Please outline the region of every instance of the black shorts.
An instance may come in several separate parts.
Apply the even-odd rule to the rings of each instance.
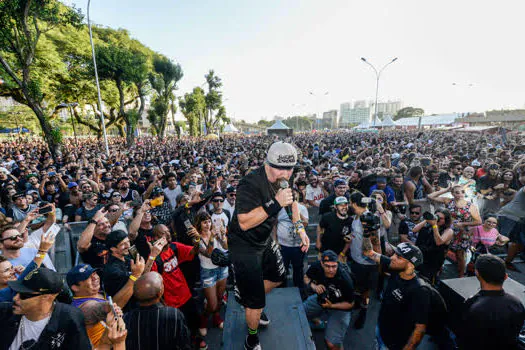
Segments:
[[[525,225],[523,222],[519,222],[515,221],[503,216],[498,216],[498,229],[500,234],[509,238],[512,243],[524,244],[525,232]]]
[[[269,243],[264,249],[256,248],[242,244],[229,247],[232,261],[235,280],[235,296],[237,301],[242,305],[251,309],[261,309],[265,307],[265,297],[264,280],[275,282],[283,282],[286,276],[285,269],[279,249],[276,243],[271,239]]]
[[[374,289],[377,283],[378,277],[378,265],[370,265],[360,264],[353,261],[351,265],[351,270],[355,280],[355,286],[357,290],[362,292],[368,290]]]

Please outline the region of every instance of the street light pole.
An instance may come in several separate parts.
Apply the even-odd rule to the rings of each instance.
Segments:
[[[62,103],[57,106],[60,107],[66,107],[69,109],[72,126],[74,135],[75,143],[75,144],[78,149],[78,144],[76,131],[74,121],[73,109],[71,108],[78,106],[78,103],[74,102],[75,103]]]
[[[110,157],[105,124],[103,112],[103,107],[100,89],[98,74],[95,55],[95,51],[92,34],[92,30],[90,18],[89,14],[90,12],[90,0],[88,0],[87,9],[88,28],[89,30],[90,42],[92,51],[92,55],[94,67],[96,84],[97,90],[98,100],[100,115],[101,124],[102,128],[105,147],[106,155],[109,159],[109,155]]]
[[[373,126],[375,126],[376,125],[378,113],[377,114],[378,104],[378,96],[379,82],[381,74],[386,67],[395,62],[398,58],[394,58],[384,66],[379,71],[369,62],[363,57],[361,57],[361,60],[370,66],[374,71],[376,75],[376,87],[375,102],[374,109]]]

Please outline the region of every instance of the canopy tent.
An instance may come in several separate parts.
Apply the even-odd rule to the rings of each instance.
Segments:
[[[278,120],[273,124],[273,125],[268,128],[267,129],[267,134],[270,135],[275,135],[284,137],[293,135],[293,129],[285,125],[282,121]]]
[[[234,125],[230,123],[224,127],[223,133],[238,133],[239,131]]]
[[[457,114],[446,114],[442,115],[425,116],[421,117],[421,126],[430,126],[434,127],[441,126],[450,126],[454,124],[458,118],[459,118]],[[412,117],[399,119],[395,122],[395,126],[408,127],[416,127],[419,125],[419,121],[420,117]]]
[[[382,123],[382,127],[384,128],[391,127],[395,127],[396,125],[396,124],[392,119],[390,116],[386,116]]]

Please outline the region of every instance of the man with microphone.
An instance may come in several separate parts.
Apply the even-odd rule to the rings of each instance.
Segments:
[[[272,227],[276,224],[279,212],[284,207],[291,206],[292,219],[300,237],[303,251],[308,250],[309,240],[301,223],[298,207],[293,201],[292,191],[288,184],[297,160],[297,151],[290,143],[276,142],[269,147],[265,164],[241,179],[237,188],[237,197],[234,214],[230,223],[228,240],[235,278],[235,293],[237,301],[245,307],[245,314],[249,333],[245,341],[244,348],[248,350],[262,350],[258,336],[258,325],[268,325],[270,321],[263,312],[265,305],[265,295],[284,281],[285,277],[285,269],[278,246],[271,238]]]

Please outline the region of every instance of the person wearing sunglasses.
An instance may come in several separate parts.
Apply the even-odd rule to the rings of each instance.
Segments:
[[[212,210],[210,211],[212,223],[214,227],[221,228],[219,227],[227,228],[231,218],[232,213],[228,210],[224,209],[225,197],[221,192],[216,192],[211,196]]]
[[[82,207],[79,208],[75,213],[75,222],[83,221],[87,221],[91,220],[97,211],[103,208],[103,204],[99,204],[99,198],[97,194],[93,192],[87,192],[89,193],[84,193],[82,197],[83,199]]]
[[[421,222],[422,214],[422,207],[417,204],[411,204],[409,207],[409,217],[401,221],[399,225],[398,231],[400,239],[400,242],[406,242],[411,244],[415,244],[417,239],[418,233],[413,231],[414,227]]]
[[[227,210],[233,215],[235,209],[235,205],[237,192],[235,187],[231,186],[228,186],[226,190],[226,200],[224,203],[223,209]]]
[[[41,267],[32,271],[23,280],[9,281],[8,285],[16,294],[12,303],[0,303],[0,328],[2,332],[0,339],[0,349],[66,349],[85,350],[92,349],[84,324],[84,318],[81,311],[73,306],[55,301],[64,286],[63,280],[60,274],[51,270]]]
[[[428,197],[432,201],[445,204],[446,208],[450,211],[453,221],[454,239],[449,247],[455,254],[458,267],[458,274],[460,278],[464,276],[466,267],[466,252],[472,245],[472,233],[471,226],[479,226],[482,222],[481,218],[476,204],[472,203],[465,199],[465,186],[455,185],[430,194]],[[453,198],[451,199],[442,195],[449,192],[451,193]]]
[[[0,249],[4,257],[14,266],[21,266],[25,268],[30,264],[34,257],[38,253],[38,249],[31,247],[24,247],[25,243],[24,234],[19,231],[18,228],[13,225],[5,225],[0,232]],[[55,267],[46,252],[43,252],[43,263],[45,267],[55,270]]]
[[[11,262],[7,258],[0,254],[0,302],[12,302],[16,292],[8,286],[8,281],[22,280],[32,271],[40,267],[48,251],[54,245],[54,235],[50,232],[47,234],[42,235],[39,248],[32,261],[24,269],[23,266],[13,266]]]

